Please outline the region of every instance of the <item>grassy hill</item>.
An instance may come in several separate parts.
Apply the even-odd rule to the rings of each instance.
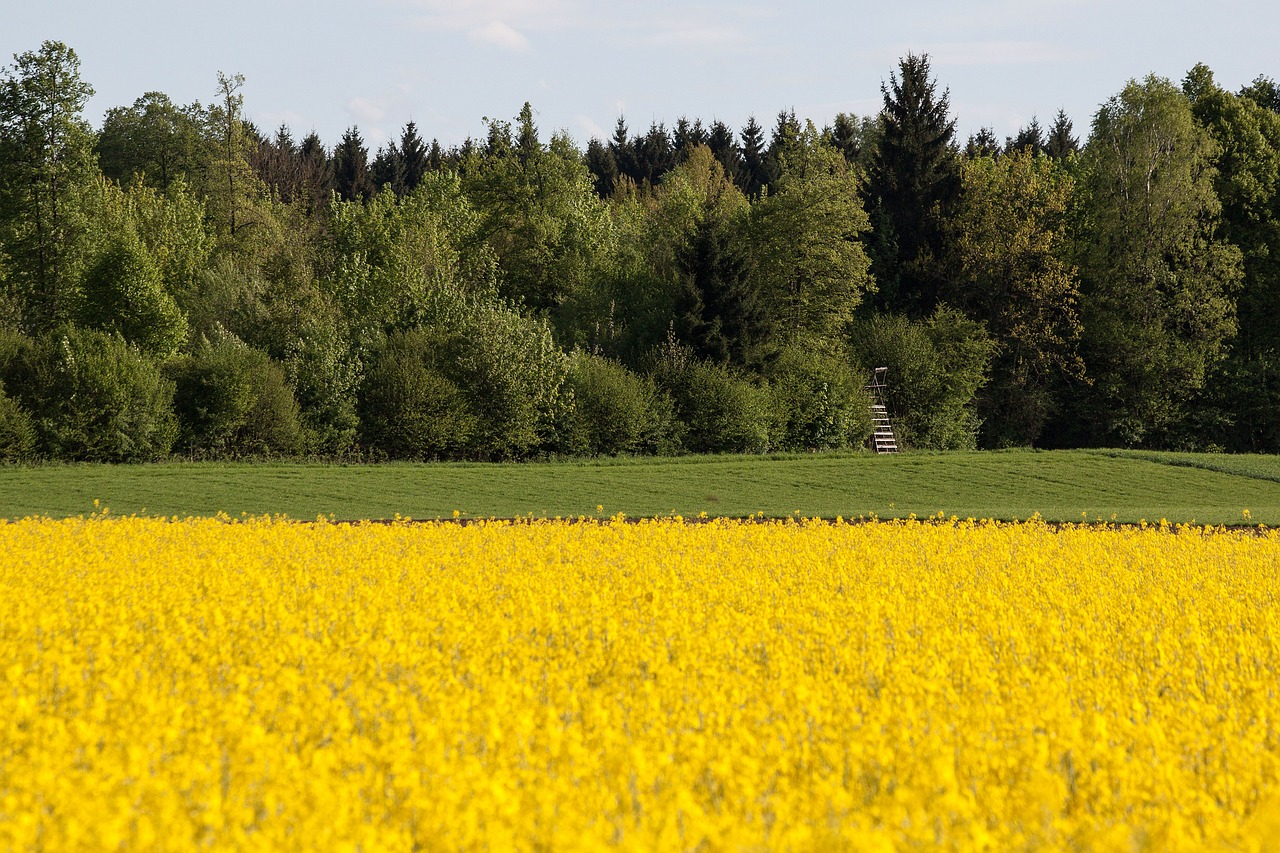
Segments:
[[[192,515],[277,513],[307,519],[321,514],[339,519],[452,517],[455,510],[467,517],[568,516],[624,513],[633,516],[705,513],[724,516],[768,515],[907,517],[937,514],[1014,519],[1038,513],[1050,520],[1159,520],[1280,525],[1280,457],[1114,451],[1011,451],[1005,452],[907,453],[891,457],[856,454],[697,457],[514,464],[420,464],[342,465],[283,463],[174,463],[140,466],[60,465],[0,468],[0,517],[80,515],[93,512],[95,499],[116,514]]]

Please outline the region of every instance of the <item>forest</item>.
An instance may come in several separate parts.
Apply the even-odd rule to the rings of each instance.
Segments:
[[[740,129],[687,117],[634,130],[620,117],[613,136],[579,145],[564,132],[542,132],[528,103],[510,121],[485,119],[485,135],[444,149],[410,121],[393,141],[373,152],[353,126],[331,148],[313,132],[299,140],[288,126],[263,131],[244,117],[244,77],[217,73],[209,103],[178,104],[158,91],[107,111],[98,129],[83,117],[92,90],[71,47],[49,40],[0,72],[0,459],[126,462],[171,459],[512,460],[600,455],[815,451],[865,447],[872,430],[867,384],[872,368],[888,367],[888,404],[903,448],[1103,447],[1280,453],[1280,86],[1262,74],[1240,91],[1225,90],[1203,64],[1177,82],[1153,75],[1124,83],[1078,133],[1063,111],[1002,140],[988,128],[964,140],[927,55],[908,54],[889,70],[878,115],[839,115],[822,129],[783,108],[768,128],[752,118]]]

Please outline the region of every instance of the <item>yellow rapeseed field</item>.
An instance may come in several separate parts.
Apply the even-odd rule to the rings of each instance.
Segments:
[[[278,519],[167,520],[97,518],[0,523],[0,849],[543,850],[1069,849],[1280,850],[1280,537],[1183,527],[1050,529],[1046,524],[609,521],[376,524],[297,523]]]

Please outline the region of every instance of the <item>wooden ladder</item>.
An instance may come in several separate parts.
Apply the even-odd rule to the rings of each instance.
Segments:
[[[872,435],[872,446],[875,453],[895,453],[899,452],[884,396],[886,385],[885,379],[887,372],[886,366],[873,369],[872,382],[866,387],[872,397],[871,413],[873,430]]]

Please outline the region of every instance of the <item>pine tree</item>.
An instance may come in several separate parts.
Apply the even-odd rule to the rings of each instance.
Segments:
[[[399,147],[399,152],[402,160],[404,189],[405,194],[410,193],[418,187],[426,173],[430,170],[428,149],[418,132],[415,122],[411,120],[406,123],[402,132]]]
[[[691,124],[686,117],[682,116],[677,121],[673,134],[673,142],[677,157],[681,163],[687,156],[689,151],[701,145],[706,145],[709,140],[709,134],[704,128],[700,119],[695,119]]]
[[[713,121],[708,137],[707,144],[715,157],[720,163],[730,181],[738,183],[738,177],[742,169],[742,162],[732,130],[722,121]]]
[[[960,188],[959,161],[955,147],[955,120],[949,116],[949,90],[938,97],[927,54],[909,54],[899,62],[901,77],[891,73],[889,85],[882,84],[881,136],[871,170],[867,190],[872,222],[877,232],[872,242],[872,257],[882,307],[927,317],[935,308],[943,275],[939,259],[943,257],[944,225],[958,199]]]
[[[971,160],[986,157],[998,158],[1003,152],[1001,146],[992,128],[988,127],[983,127],[975,134],[970,135],[964,150],[964,157]]]
[[[742,165],[738,185],[748,197],[757,198],[769,179],[766,170],[766,152],[764,144],[764,131],[753,116],[750,116],[741,133],[742,142],[739,151]]]
[[[629,134],[628,126],[623,116],[619,116],[616,122],[613,136],[608,147],[614,159],[619,174],[637,182],[641,180],[636,154],[636,147]]]
[[[781,176],[784,162],[788,157],[793,155],[796,147],[799,143],[802,129],[793,109],[778,112],[778,114],[765,161],[766,186],[771,190],[775,188],[778,180]]]
[[[1056,160],[1064,160],[1079,150],[1079,139],[1072,134],[1073,125],[1064,110],[1060,108],[1049,130],[1044,147],[1046,154]]]
[[[842,112],[836,115],[832,125],[825,134],[833,146],[843,154],[847,162],[852,165],[858,162],[861,151],[861,130],[857,116]]]
[[[344,134],[333,155],[334,188],[343,199],[350,201],[366,201],[373,195],[374,187],[370,178],[368,163],[368,152],[357,127],[352,126]]]
[[[1029,150],[1033,156],[1042,152],[1045,147],[1044,132],[1037,119],[1034,115],[1029,124],[1021,128],[1016,136],[1006,140],[1006,152],[1011,153],[1025,150]]]
[[[400,196],[404,194],[404,162],[400,151],[395,142],[391,141],[381,148],[369,168],[369,178],[374,187],[378,189],[389,186],[396,195]]]
[[[617,163],[610,149],[597,138],[592,138],[588,144],[584,157],[584,161],[593,176],[593,185],[598,196],[605,199],[611,195],[619,175]]]

